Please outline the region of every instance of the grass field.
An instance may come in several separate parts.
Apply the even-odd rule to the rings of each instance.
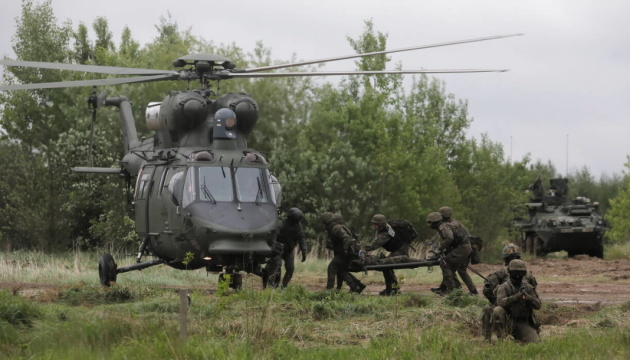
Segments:
[[[542,343],[523,345],[509,341],[487,344],[479,335],[479,313],[486,300],[457,293],[443,299],[432,294],[408,293],[393,298],[307,290],[309,284],[318,284],[325,280],[326,261],[313,259],[298,265],[293,284],[284,290],[259,290],[259,278],[249,276],[244,278],[244,290],[237,293],[217,284],[216,275],[207,276],[204,271],[179,271],[162,266],[119,275],[119,283],[109,289],[98,286],[97,254],[77,253],[55,255],[19,253],[0,253],[0,282],[11,285],[0,291],[0,358],[7,359],[462,359],[625,359],[630,358],[630,301],[617,306],[599,307],[563,306],[547,302],[537,314],[542,324]],[[191,303],[187,316],[187,337],[180,335],[180,299],[175,287],[190,288]],[[429,274],[426,270],[396,272],[408,281],[421,276],[425,282],[439,282],[440,275],[438,269]],[[18,287],[25,283],[39,283],[49,285],[26,293]],[[383,283],[380,273],[371,273],[362,281]],[[133,258],[123,259],[117,256],[120,266],[133,262]]]

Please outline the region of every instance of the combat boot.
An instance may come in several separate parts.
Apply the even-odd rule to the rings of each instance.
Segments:
[[[359,282],[359,283],[354,285],[351,289],[350,292],[356,293],[359,294],[366,288],[366,284],[365,286],[364,284]]]
[[[382,296],[390,296],[392,292],[392,289],[391,288],[387,288],[379,292],[379,295]]]

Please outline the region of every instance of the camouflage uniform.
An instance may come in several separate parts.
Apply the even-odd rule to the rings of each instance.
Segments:
[[[515,278],[511,273],[509,280],[500,285],[496,290],[497,306],[493,310],[492,318],[495,324],[495,329],[499,338],[504,338],[508,333],[513,336],[516,340],[524,342],[538,342],[540,339],[538,333],[538,326],[535,320],[533,310],[537,310],[541,308],[541,302],[537,293],[534,287],[522,279]],[[512,265],[518,262],[525,268],[523,260],[513,260],[509,266],[509,271],[512,272]]]
[[[395,240],[393,230],[389,224],[385,223],[385,226],[379,226],[377,230],[375,230],[375,237],[371,244],[365,247],[364,250],[368,252],[382,248],[391,253],[385,258],[388,258],[382,263],[394,263],[408,262],[409,260],[408,254],[409,250],[409,245]],[[386,288],[378,294],[382,295],[391,295],[399,293],[399,285],[393,269],[382,270],[384,277]]]
[[[486,298],[490,301],[490,305],[485,305],[482,309],[481,321],[482,325],[482,332],[486,340],[490,340],[493,329],[497,327],[494,323],[501,319],[493,318],[493,314],[500,310],[495,310],[498,305],[496,299],[497,288],[502,284],[509,280],[509,274],[506,266],[505,266],[498,269],[487,277],[488,282],[484,283],[483,293]],[[532,273],[528,270],[526,276],[521,280],[531,285],[535,290],[537,286],[537,282]]]
[[[440,265],[443,275],[443,281],[445,286],[445,290],[442,294],[450,293],[456,286],[455,273],[457,272],[468,287],[471,293],[477,293],[476,289],[467,271],[470,254],[472,250],[468,239],[464,236],[458,236],[457,240],[453,232],[459,232],[455,225],[442,221],[432,223],[432,227],[436,230],[442,239],[439,250],[444,255],[444,259]]]
[[[263,285],[266,286],[276,287],[280,279],[282,263],[284,260],[285,274],[282,283],[282,288],[287,287],[295,271],[295,249],[298,244],[302,255],[302,261],[305,261],[307,252],[304,235],[300,222],[303,217],[302,212],[296,208],[291,208],[288,213],[286,219],[279,221],[279,232],[276,241],[283,244],[283,252],[270,260],[266,265],[265,270],[268,280],[265,285],[265,278],[263,278]]]
[[[483,292],[484,296],[489,300],[490,304],[483,307],[481,316],[482,332],[486,340],[490,340],[493,330],[496,326],[494,322],[502,319],[494,319],[492,315],[497,304],[496,297],[497,288],[502,284],[509,280],[509,276],[508,267],[510,262],[515,259],[520,259],[520,249],[514,244],[509,244],[503,248],[503,258],[505,263],[504,267],[499,268],[486,277],[486,282],[484,283]],[[537,280],[528,269],[523,279],[521,280],[531,285],[536,290],[537,284]]]
[[[453,212],[451,208],[446,206],[444,206],[437,210],[442,217],[443,222],[453,225],[453,229],[457,227],[460,231],[460,234],[464,234],[466,238],[468,238],[471,245],[471,258],[475,250],[470,242],[470,233],[466,227],[460,222],[452,217]],[[469,275],[466,270],[464,276],[460,275],[468,288],[471,294],[475,295],[478,293],[476,288]],[[443,280],[438,288],[432,288],[431,290],[435,292],[440,293],[448,292],[446,284],[444,280]],[[458,278],[456,273],[453,273],[454,289],[461,289],[461,284]],[[467,270],[468,265],[470,262],[470,257],[466,264],[466,268]],[[465,279],[466,277],[468,281]]]
[[[332,219],[332,213],[330,220],[325,221],[324,225],[328,234],[334,256],[328,267],[327,271],[328,275],[326,289],[333,289],[337,276],[350,286],[350,291],[358,293],[362,292],[365,287],[358,279],[347,270],[349,264],[353,259],[358,249],[357,241],[352,237],[351,232],[345,225],[339,224],[339,219]]]

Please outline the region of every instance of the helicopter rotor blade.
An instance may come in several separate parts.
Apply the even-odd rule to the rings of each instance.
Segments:
[[[0,91],[15,90],[28,90],[39,89],[62,88],[73,87],[96,86],[115,85],[133,83],[151,82],[165,80],[179,80],[179,73],[175,73],[173,74],[167,74],[148,76],[121,78],[111,78],[87,80],[71,81],[60,82],[42,83],[7,85],[0,86]]]
[[[283,68],[300,66],[350,59],[377,55],[416,50],[439,47],[476,42],[498,39],[524,35],[522,34],[511,34],[507,35],[502,35],[487,37],[464,40],[440,43],[411,47],[380,51],[358,54],[320,59],[316,60],[305,61],[287,64],[280,64],[241,70],[246,73],[265,71],[274,70]]]
[[[68,64],[47,62],[27,61],[4,59],[0,59],[0,65],[20,67],[26,67],[61,70],[85,72],[106,74],[113,75],[124,75],[128,76],[133,75],[174,75],[178,73],[176,71],[168,70],[143,69],[137,68],[129,68],[94,65]]]
[[[225,77],[230,78],[259,78],[282,77],[305,76],[333,76],[356,75],[380,75],[403,74],[437,74],[460,73],[475,73],[498,72],[505,72],[510,71],[507,69],[454,69],[450,70],[394,70],[372,71],[339,71],[317,72],[291,72],[269,73],[231,73]]]

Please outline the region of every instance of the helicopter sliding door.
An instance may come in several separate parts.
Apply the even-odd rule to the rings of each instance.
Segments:
[[[181,185],[182,185],[185,167],[157,167],[153,177],[157,186],[152,192],[152,204],[148,208],[150,222],[148,223],[149,235],[163,241],[173,239],[175,233],[179,233],[181,221],[180,208],[182,193]]]
[[[153,177],[155,170],[155,166],[145,166],[138,175],[134,199],[135,225],[136,231],[141,237],[149,235],[149,207],[153,189]]]

